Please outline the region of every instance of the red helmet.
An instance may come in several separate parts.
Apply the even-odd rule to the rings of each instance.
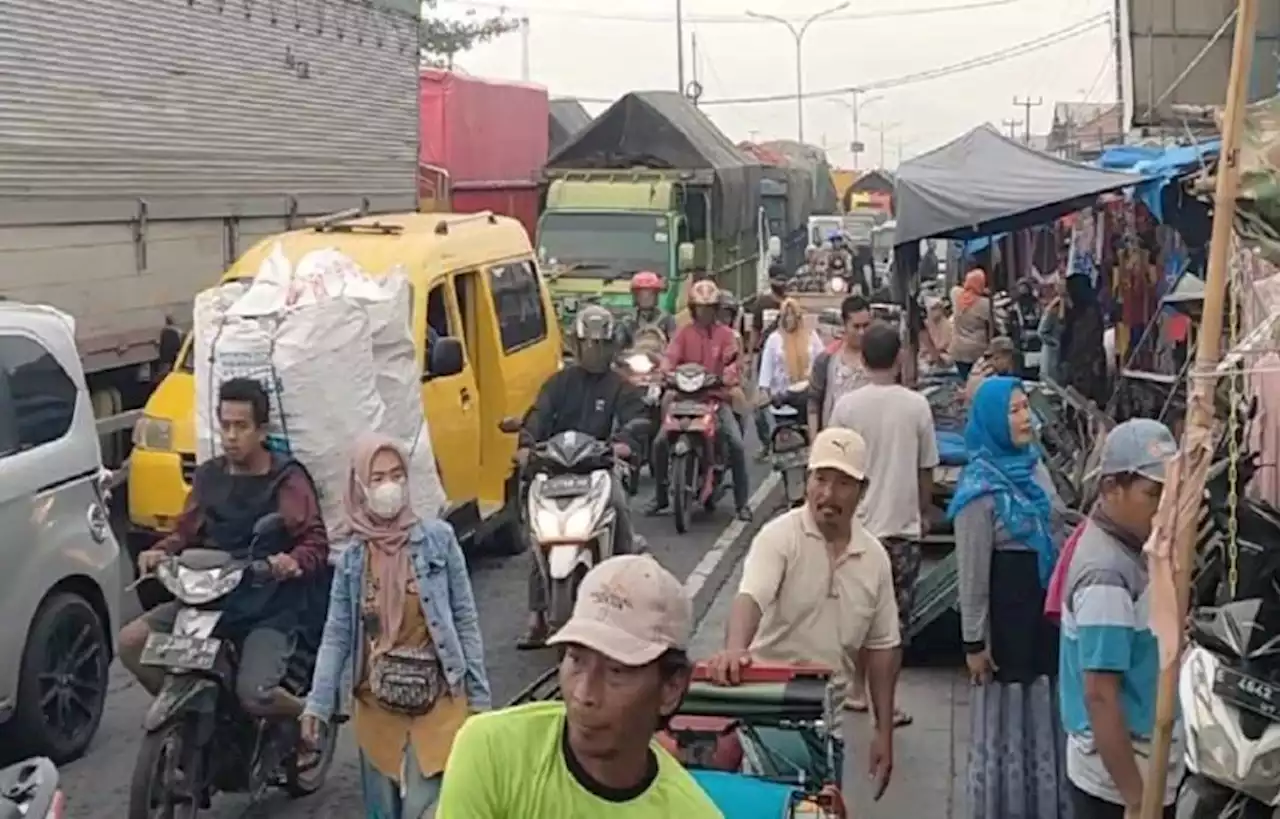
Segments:
[[[635,274],[632,278],[630,284],[632,292],[640,290],[653,290],[660,291],[664,289],[664,283],[662,277],[651,271],[642,271]]]

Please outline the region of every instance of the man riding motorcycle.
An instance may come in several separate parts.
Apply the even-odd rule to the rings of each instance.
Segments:
[[[625,459],[638,450],[645,437],[647,414],[642,393],[612,369],[613,343],[617,332],[612,314],[600,305],[589,305],[578,314],[572,327],[576,349],[575,361],[552,376],[543,386],[520,431],[517,460],[523,467],[531,447],[564,432],[577,431],[604,441],[612,441],[617,458]],[[532,560],[528,588],[530,616],[528,632],[517,645],[520,649],[540,648],[549,636],[546,615],[547,601],[542,575],[536,560]],[[628,554],[634,550],[634,535],[627,498],[620,482],[614,481],[612,504],[616,517],[614,554]]]
[[[689,292],[689,310],[693,321],[679,329],[667,349],[662,366],[663,374],[669,374],[682,364],[693,363],[700,364],[711,374],[720,378],[721,384],[707,393],[717,401],[717,424],[723,437],[731,472],[736,512],[740,520],[751,521],[747,464],[742,432],[732,410],[730,392],[740,381],[739,371],[741,351],[733,330],[718,321],[720,291],[712,281],[699,281],[691,286]],[[649,514],[659,514],[669,507],[669,440],[658,434],[654,447],[652,470],[655,481],[655,497],[648,510]]]
[[[641,271],[631,278],[631,288],[634,310],[623,317],[617,325],[616,339],[619,352],[627,350],[635,344],[638,338],[646,333],[654,333],[660,335],[664,346],[674,337],[676,330],[675,318],[661,310],[657,305],[659,296],[665,287],[661,277],[650,271]]]
[[[269,514],[278,512],[284,524],[282,548],[264,548],[276,583],[243,587],[224,598],[218,629],[241,644],[235,688],[242,707],[252,717],[297,719],[304,705],[280,686],[299,639],[317,644],[328,598],[328,541],[313,482],[303,466],[292,458],[271,452],[265,446],[269,413],[268,396],[261,384],[253,379],[237,378],[224,382],[219,389],[218,418],[224,455],[208,460],[196,469],[186,506],[172,534],[138,556],[139,575],[150,574],[162,561],[192,546],[240,551],[251,545],[255,522]],[[120,659],[148,692],[156,695],[164,681],[165,669],[140,663],[150,632],[171,633],[181,604],[175,601],[158,606],[127,625],[119,635]]]

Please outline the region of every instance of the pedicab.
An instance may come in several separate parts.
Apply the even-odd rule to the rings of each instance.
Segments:
[[[706,664],[695,665],[693,681],[679,709],[655,740],[680,760],[728,819],[843,819],[848,815],[838,787],[843,756],[838,738],[828,730],[827,715],[835,712],[828,698],[831,672],[823,667],[753,664],[743,670],[742,684],[730,687],[714,685]],[[518,697],[516,703],[560,697],[554,669]]]

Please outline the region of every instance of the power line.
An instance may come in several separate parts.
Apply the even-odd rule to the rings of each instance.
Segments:
[[[806,92],[802,95],[804,99],[833,97],[847,95],[855,91],[862,92],[890,89],[927,81],[1007,61],[1044,47],[1067,41],[1109,22],[1110,14],[1104,13],[1083,20],[1071,26],[990,53],[947,65],[860,85]],[[700,100],[699,106],[756,104],[794,101],[797,94],[793,93]],[[577,96],[580,102],[612,105],[616,98]]]
[[[677,19],[673,16],[599,12],[583,9],[511,5],[493,0],[438,0],[440,6],[464,6],[470,9],[484,9],[513,15],[534,17],[540,15],[639,23],[671,24]],[[1029,0],[971,0],[969,2],[923,7],[832,15],[823,21],[850,21],[922,16],[996,7],[1031,1]],[[738,25],[759,25],[767,22],[740,15],[683,15],[683,21],[687,24]],[[784,18],[799,24],[804,18]]]
[[[1113,52],[1109,44],[1108,49],[1096,74],[1092,82],[1088,87],[1083,100],[1085,102],[1089,102],[1104,76],[1113,58]]]

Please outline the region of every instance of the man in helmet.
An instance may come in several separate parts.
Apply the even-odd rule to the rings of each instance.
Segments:
[[[648,330],[661,335],[663,344],[668,344],[676,332],[676,323],[674,317],[663,312],[658,306],[658,298],[664,287],[663,279],[652,271],[643,271],[636,274],[631,280],[631,290],[634,310],[618,323],[617,332],[618,352],[631,348],[639,335]]]
[[[689,291],[689,309],[692,321],[678,330],[667,349],[662,366],[664,373],[670,373],[683,364],[696,362],[721,379],[723,385],[709,392],[717,400],[717,423],[726,445],[732,477],[734,499],[738,518],[749,521],[752,517],[749,505],[749,480],[745,450],[741,430],[730,405],[730,390],[740,383],[740,348],[733,331],[718,321],[720,289],[711,281],[698,281],[691,285]],[[655,481],[655,498],[649,509],[649,514],[656,514],[666,510],[669,504],[669,441],[660,434],[655,441],[652,469]]]
[[[647,415],[642,393],[612,369],[616,328],[612,314],[600,305],[589,305],[576,315],[572,328],[575,360],[553,375],[543,386],[525,421],[519,437],[518,463],[524,464],[530,447],[563,432],[578,431],[612,443],[619,458],[629,458],[632,452],[637,452],[646,438]],[[529,583],[530,624],[528,632],[519,644],[520,648],[539,648],[548,636],[545,590],[538,564],[533,561]],[[633,552],[634,538],[628,501],[620,484],[615,481],[612,503],[616,514],[615,554]]]

